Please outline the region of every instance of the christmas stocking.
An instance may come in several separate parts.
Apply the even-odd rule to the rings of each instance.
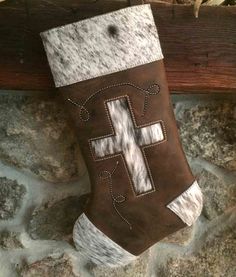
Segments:
[[[169,94],[159,39],[150,5],[146,4],[130,7],[45,31],[40,33],[56,86],[65,101],[65,106],[69,111],[78,132],[78,139],[88,170],[92,187],[91,197],[83,213],[74,224],[73,236],[75,247],[95,263],[112,266],[127,264],[156,242],[184,227],[192,225],[202,210],[203,197],[197,182],[192,174],[181,146]]]

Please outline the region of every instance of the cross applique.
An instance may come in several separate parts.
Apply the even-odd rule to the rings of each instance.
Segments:
[[[143,148],[159,143],[165,140],[162,122],[160,121],[144,126],[136,126],[135,119],[132,113],[131,114],[130,104],[126,96],[115,99],[106,101],[106,106],[109,113],[111,123],[113,128],[113,134],[92,139],[90,141],[93,153],[95,159],[107,159],[118,154],[122,154],[126,163],[133,185],[136,195],[141,195],[155,190],[148,163]]]

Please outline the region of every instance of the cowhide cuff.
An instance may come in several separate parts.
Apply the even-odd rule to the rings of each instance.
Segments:
[[[56,87],[60,87],[104,75],[120,71],[155,61],[163,58],[157,31],[150,5],[147,4],[143,5],[134,6],[80,21],[55,28],[40,33],[46,52]]]

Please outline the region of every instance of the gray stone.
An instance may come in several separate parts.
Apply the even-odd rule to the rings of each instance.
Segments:
[[[21,243],[19,239],[19,233],[12,232],[7,230],[4,230],[0,232],[0,248],[7,250],[8,249],[23,248],[23,245]]]
[[[76,220],[83,211],[83,209],[88,198],[88,195],[81,196],[71,196],[59,201],[55,203],[47,203],[41,207],[37,208],[33,213],[32,218],[29,224],[28,231],[30,235],[33,239],[40,239],[65,240],[73,244],[72,237],[72,232],[74,224]]]
[[[198,103],[189,106],[184,103],[178,103],[175,105],[176,117],[178,124],[182,143],[186,154],[193,157],[201,157],[219,166],[232,170],[236,170],[236,121],[235,104],[233,103],[221,101],[206,101],[203,103]]]
[[[113,268],[105,267],[103,266],[95,267],[92,271],[95,277],[141,277],[146,276],[147,268],[148,265],[149,251],[147,251],[141,255],[138,260],[130,264],[123,267]]]
[[[166,265],[164,266],[162,265],[157,271],[157,276],[166,277],[184,277],[182,276],[194,277],[198,276],[205,277],[211,277],[222,276],[233,277],[235,276],[236,268],[235,258],[236,254],[236,229],[235,227],[224,232],[214,237],[214,239],[207,241],[203,246],[196,254],[180,255],[174,258],[170,257]]]
[[[41,276],[50,277],[79,277],[78,274],[74,275],[72,263],[68,255],[64,254],[63,256],[55,258],[56,257],[47,257],[41,260],[35,262],[31,264],[28,264],[25,260],[21,266],[18,266],[17,271],[21,277],[43,277]]]
[[[18,184],[15,180],[11,180],[4,177],[0,177],[0,219],[6,220],[14,217],[14,216],[17,212],[21,206],[23,197],[26,192],[25,186]]]
[[[29,170],[48,181],[57,182],[67,181],[74,179],[83,174],[85,169],[83,160],[80,153],[78,142],[74,129],[70,127],[67,113],[64,106],[58,98],[40,97],[13,96],[9,95],[0,95],[0,158],[3,162],[17,166],[19,168],[25,168]],[[48,92],[49,96],[53,92]]]
[[[230,182],[225,182],[209,172],[204,169],[199,176],[199,184],[202,190],[204,197],[203,215],[210,220],[220,215],[230,208],[234,206],[236,202],[236,183]]]

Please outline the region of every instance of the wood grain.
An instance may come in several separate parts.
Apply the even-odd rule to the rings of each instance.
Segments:
[[[152,8],[157,26],[165,59],[165,63],[169,85],[172,92],[191,92],[209,93],[213,92],[222,93],[228,92],[236,93],[236,7],[202,7],[198,19],[194,18],[192,6],[172,5],[165,5],[151,2]],[[52,78],[39,33],[50,28],[74,22],[79,20],[126,7],[128,1],[106,1],[44,0],[16,1],[10,0],[0,4],[0,89],[15,90],[46,90],[54,87]]]

